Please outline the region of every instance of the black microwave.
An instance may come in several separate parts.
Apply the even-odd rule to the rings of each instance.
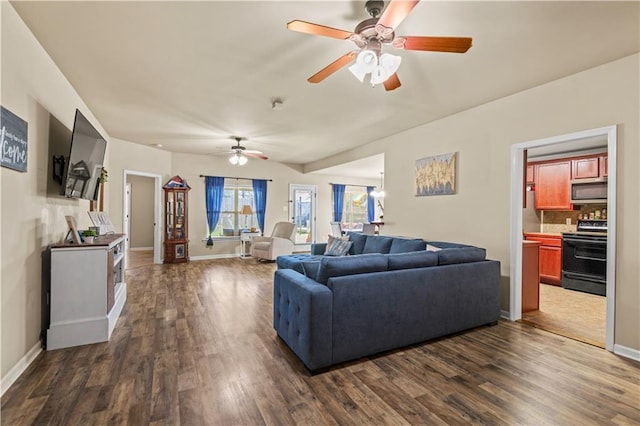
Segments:
[[[575,204],[598,203],[602,204],[607,203],[607,178],[594,178],[592,179],[577,179],[571,181],[571,203]]]

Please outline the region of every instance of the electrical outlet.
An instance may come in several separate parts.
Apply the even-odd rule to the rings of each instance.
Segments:
[[[567,225],[571,225],[572,223],[572,222],[571,218],[566,218],[566,223]]]

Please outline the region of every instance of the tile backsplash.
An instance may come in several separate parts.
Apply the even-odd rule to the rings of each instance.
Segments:
[[[582,205],[579,210],[569,211],[544,211],[542,215],[541,232],[546,233],[551,233],[555,234],[565,232],[572,232],[576,231],[577,223],[577,219],[582,219],[585,214],[589,215],[589,214],[598,210],[602,213],[603,209],[606,209],[607,205],[605,204],[589,204],[587,205]],[[567,224],[567,219],[570,219],[570,224]]]

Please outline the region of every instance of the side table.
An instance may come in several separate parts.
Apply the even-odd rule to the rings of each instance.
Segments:
[[[248,252],[248,248],[249,248],[253,237],[262,235],[258,232],[242,232],[240,235],[240,257],[244,259],[251,257]]]

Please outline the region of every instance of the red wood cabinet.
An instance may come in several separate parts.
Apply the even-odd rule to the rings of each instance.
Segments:
[[[540,272],[540,247],[541,243],[537,241],[525,240],[523,243],[522,266],[522,312],[534,311],[539,309],[539,294]]]
[[[590,158],[583,158],[572,160],[572,179],[592,178],[596,178],[600,176],[599,157],[592,157]]]
[[[526,171],[526,183],[529,184],[534,184],[535,182],[535,177],[534,166],[532,165],[528,165]]]
[[[570,201],[571,160],[558,161],[539,163],[535,165],[536,192],[535,201],[535,208],[538,210],[572,210],[573,206]]]
[[[540,281],[546,283],[558,286],[561,286],[562,266],[562,239],[561,235],[547,234],[537,234],[525,233],[525,240],[538,241],[541,243],[539,255],[540,261]]]
[[[599,171],[600,177],[607,177],[608,175],[608,156],[602,156],[600,157],[599,158]]]

